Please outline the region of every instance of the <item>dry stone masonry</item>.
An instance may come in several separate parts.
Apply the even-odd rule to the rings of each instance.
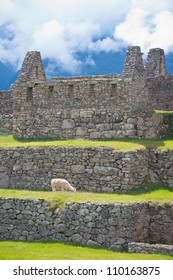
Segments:
[[[30,241],[41,240],[54,240],[64,242],[69,242],[82,245],[107,248],[114,250],[121,250],[127,248],[128,243],[135,242],[146,243],[153,242],[153,223],[157,223],[158,218],[164,228],[166,228],[167,234],[162,240],[163,244],[167,242],[169,245],[173,244],[173,233],[172,228],[173,216],[169,213],[173,213],[170,205],[163,205],[158,209],[148,203],[120,204],[104,204],[82,203],[67,203],[65,207],[61,209],[55,205],[55,201],[51,203],[41,199],[35,200],[5,199],[1,197],[0,202],[1,213],[0,211],[0,240],[26,240]],[[159,235],[162,235],[162,228],[155,228],[155,242],[160,241]],[[154,215],[153,211],[157,211],[157,216]],[[131,243],[130,251],[134,250]],[[155,250],[150,249],[151,252],[155,252]],[[167,254],[172,253],[167,250]],[[150,233],[152,230],[152,236]]]
[[[40,53],[36,51],[28,52],[24,60],[18,79],[8,92],[0,91],[0,135],[13,134],[14,137],[23,138],[49,137],[63,139],[106,139],[123,137],[150,138],[159,138],[168,134],[173,134],[173,114],[163,114],[157,113],[153,110],[173,110],[173,77],[168,76],[165,64],[164,50],[158,48],[149,50],[146,66],[144,66],[140,46],[128,47],[123,75],[111,75],[84,77],[55,77],[47,82]],[[64,242],[69,242],[96,247],[102,247],[117,250],[127,249],[129,245],[129,252],[147,252],[168,254],[172,255],[173,237],[173,206],[168,204],[162,205],[154,205],[150,203],[118,204],[69,203],[61,209],[55,202],[48,202],[44,200],[24,200],[8,198],[0,198],[0,240],[54,240]],[[172,189],[173,185],[173,151],[161,151],[150,149],[120,152],[110,148],[48,147],[50,148],[32,148],[0,149],[0,188],[50,190],[50,182],[52,178],[62,177],[66,179],[78,190],[101,192],[112,192],[127,191],[141,187],[145,182],[162,182]]]
[[[160,254],[169,255],[173,256],[173,245],[158,244],[140,243],[136,242],[132,242],[128,244],[128,252],[133,253],[145,253],[150,254],[148,253],[155,254]]]
[[[6,91],[0,91],[0,135],[12,134],[13,124],[13,96],[12,91],[4,92]]]
[[[22,189],[30,189],[51,190],[50,185],[51,178],[65,178],[78,190],[94,191],[99,192],[108,192],[127,191],[132,189],[139,188],[148,176],[148,163],[147,154],[145,151],[123,152],[118,152],[110,148],[92,148],[57,147],[53,148],[27,148],[11,149],[0,149],[0,158],[1,162],[0,173],[0,187]]]
[[[63,139],[76,138],[99,139],[106,139],[125,136],[143,138],[158,138],[166,134],[169,127],[169,122],[161,115],[153,113],[153,110],[173,110],[173,78],[167,75],[165,63],[164,51],[158,48],[149,50],[146,67],[144,66],[140,46],[128,47],[122,78],[120,75],[111,75],[83,77],[55,77],[47,82],[40,53],[36,51],[28,52],[23,62],[19,76],[16,82],[11,88],[10,92],[0,92],[0,119],[2,124],[0,133],[11,133],[16,137],[50,137]],[[10,108],[9,113],[5,112],[3,108]],[[9,118],[9,125],[7,125],[7,118]]]
[[[0,170],[0,187],[3,188],[29,189],[50,190],[50,182],[52,178],[64,178],[68,180],[72,186],[79,190],[102,192],[112,192],[127,191],[139,188],[146,182],[161,182],[166,184],[169,188],[173,189],[173,169],[172,165],[173,157],[173,151],[158,151],[150,149],[131,151],[118,152],[111,148],[106,148],[102,147],[98,148],[55,147],[50,148],[34,148],[0,149],[0,159],[1,163]]]

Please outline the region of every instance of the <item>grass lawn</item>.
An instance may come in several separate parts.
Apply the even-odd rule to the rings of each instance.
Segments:
[[[131,191],[127,193],[94,193],[81,191],[73,192],[63,192],[41,191],[22,190],[8,189],[0,189],[0,197],[8,197],[24,199],[39,199],[37,198],[48,200],[57,200],[57,204],[61,206],[65,205],[67,201],[74,202],[82,203],[80,202],[107,203],[128,203],[143,202],[150,201],[154,203],[160,203],[158,204],[168,203],[173,204],[173,191],[168,188],[162,184],[149,184],[144,188],[139,189]]]
[[[79,246],[55,242],[30,242],[8,241],[0,241],[0,260],[137,260],[173,260],[173,256],[154,254],[140,254],[121,252],[117,252],[109,250],[92,248]]]
[[[169,149],[173,150],[173,139],[164,139],[152,140],[140,139],[124,138],[108,140],[98,140],[96,141],[79,139],[75,140],[65,140],[41,139],[14,139],[12,135],[10,135],[5,137],[1,136],[0,137],[0,148],[6,148],[29,147],[62,147],[66,146],[73,147],[108,147],[121,151],[129,151],[137,149],[153,148],[156,149]]]

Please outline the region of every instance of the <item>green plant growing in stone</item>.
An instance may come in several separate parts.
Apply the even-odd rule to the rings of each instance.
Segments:
[[[59,199],[53,200],[47,200],[47,202],[49,206],[52,213],[54,213],[54,211],[58,209],[61,210],[65,205],[66,204],[64,200],[60,198]]]

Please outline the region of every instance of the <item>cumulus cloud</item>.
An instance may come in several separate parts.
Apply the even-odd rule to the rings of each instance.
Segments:
[[[16,66],[20,66],[25,54],[29,50],[40,50],[43,58],[49,58],[59,65],[65,70],[69,70],[69,72],[78,72],[82,63],[77,57],[77,52],[88,51],[92,43],[96,42],[95,46],[92,50],[102,49],[110,49],[113,47],[108,45],[112,40],[106,42],[104,37],[110,35],[114,28],[114,26],[127,12],[130,4],[129,0],[124,1],[126,8],[124,9],[121,1],[107,0],[108,1],[92,0],[36,0],[27,0],[23,1],[19,0],[0,0],[0,61],[8,61]],[[102,36],[103,41],[99,41]]]
[[[140,0],[132,0],[132,6],[124,21],[115,27],[114,36],[115,40],[121,40],[128,45],[140,45],[145,54],[150,48],[161,47],[167,52],[172,51],[173,49],[173,39],[171,34],[173,33],[173,5],[171,1],[165,0],[166,1],[148,0],[144,1]]]
[[[28,50],[40,50],[43,58],[49,58],[51,63],[48,67],[51,73],[57,66],[72,74],[79,73],[83,63],[95,66],[91,53],[104,51],[106,52],[117,51],[128,45],[140,45],[143,51],[147,52],[150,47],[162,47],[168,52],[173,50],[173,41],[172,37],[173,31],[173,5],[171,0],[123,0],[81,0],[27,0],[23,1],[19,0],[0,0],[0,61],[7,61],[19,68],[25,55]],[[84,61],[79,60],[78,52],[88,52],[88,60]]]

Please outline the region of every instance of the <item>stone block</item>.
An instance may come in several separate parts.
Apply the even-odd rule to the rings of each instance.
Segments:
[[[62,129],[71,129],[75,127],[75,123],[74,120],[70,119],[65,119],[64,121],[63,119],[62,125]]]
[[[101,137],[101,132],[94,132],[90,133],[90,139],[100,139]]]
[[[85,173],[85,167],[82,165],[72,165],[71,170],[72,173],[75,174],[81,174]]]
[[[56,226],[56,232],[63,233],[65,233],[67,229],[66,225],[64,224],[60,224]]]
[[[13,171],[18,171],[22,169],[22,166],[19,164],[15,164],[13,167]]]
[[[81,110],[80,113],[80,117],[83,118],[92,118],[93,114],[93,111],[91,110]]]
[[[94,247],[95,248],[99,247],[98,243],[92,240],[88,240],[87,242],[87,246]]]
[[[127,130],[133,130],[134,128],[134,124],[127,123],[124,125],[124,129]]]
[[[4,188],[8,188],[9,184],[9,177],[6,173],[2,172],[0,172],[0,187]]]
[[[97,174],[104,175],[108,176],[106,175],[114,175],[118,174],[119,170],[119,169],[113,167],[101,166],[95,166],[94,168],[94,172]]]
[[[136,118],[128,118],[127,120],[127,124],[131,124],[135,125],[137,122]]]
[[[111,139],[113,136],[113,131],[103,131],[102,134],[103,137],[109,139]]]
[[[87,129],[82,127],[78,127],[76,131],[76,136],[80,137],[84,137],[86,134],[87,133]]]
[[[33,165],[33,163],[31,162],[26,162],[28,163],[24,163],[22,167],[22,169],[27,171],[32,169]]]
[[[81,112],[77,109],[73,109],[75,110],[71,110],[70,114],[72,119],[75,119],[79,117],[80,113]]]
[[[72,242],[76,243],[80,243],[82,240],[82,238],[80,234],[74,234],[74,236],[73,234],[71,238]]]

